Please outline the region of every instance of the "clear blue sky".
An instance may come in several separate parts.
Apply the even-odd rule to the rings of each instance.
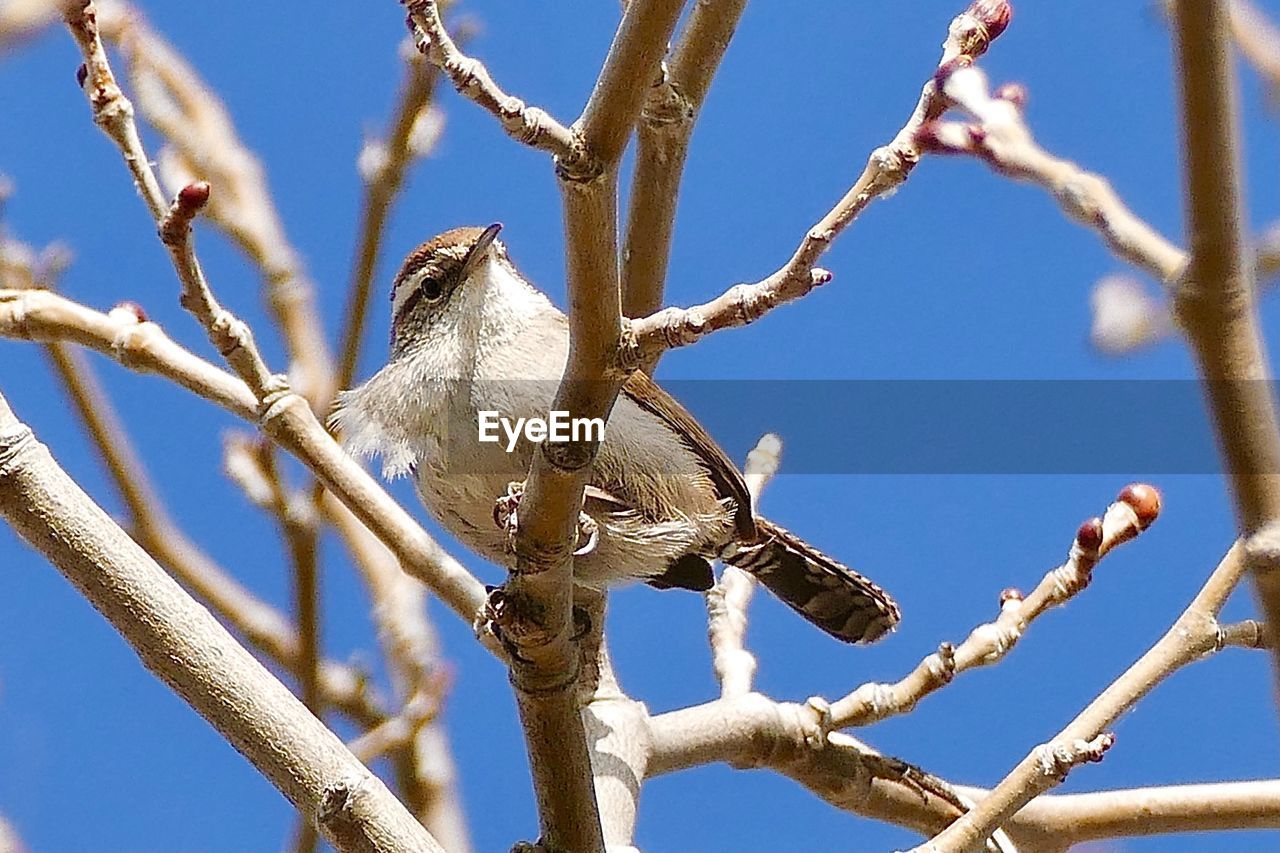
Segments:
[[[1220,477],[1125,467],[1123,459],[1073,469],[1069,459],[1051,474],[890,476],[810,473],[779,477],[766,493],[764,511],[890,587],[905,611],[900,631],[869,650],[840,647],[763,595],[754,606],[750,640],[760,659],[759,688],[777,698],[834,697],[866,679],[894,680],[943,639],[959,640],[993,613],[1002,587],[1030,587],[1065,554],[1076,527],[1131,480],[1152,479],[1165,493],[1165,513],[1154,529],[1104,562],[1085,595],[1043,619],[1000,667],[967,675],[909,715],[858,733],[878,747],[955,781],[990,785],[1091,699],[1164,631],[1233,539],[1233,522]],[[1194,375],[1186,350],[1172,342],[1120,361],[1098,356],[1087,343],[1088,293],[1099,276],[1123,270],[1091,233],[1065,220],[1043,191],[1013,184],[966,160],[928,159],[893,199],[874,205],[827,256],[834,283],[748,329],[726,332],[664,361],[666,379],[1184,379]],[[0,528],[0,805],[36,851],[204,851],[278,848],[292,823],[289,805],[197,716],[141,668],[129,649],[50,566]],[[668,294],[685,305],[773,271],[907,116],[960,1],[914,3],[757,0],[749,7],[694,137]],[[289,232],[318,284],[331,335],[345,294],[360,186],[353,165],[364,133],[382,126],[400,80],[401,7],[395,2],[267,4],[142,4],[225,99],[247,143],[261,155]],[[179,340],[217,359],[177,302],[173,273],[113,148],[92,124],[73,77],[79,56],[62,32],[0,58],[0,168],[18,187],[6,214],[16,236],[37,244],[63,239],[77,254],[64,289],[93,306],[137,300]],[[1133,207],[1163,232],[1181,241],[1182,211],[1168,32],[1153,3],[1026,4],[983,64],[996,81],[1019,80],[1030,89],[1029,121],[1046,147],[1105,173]],[[1117,724],[1118,742],[1103,764],[1076,771],[1066,790],[1276,776],[1278,727],[1263,654],[1233,650],[1179,673]],[[558,195],[546,158],[512,144],[485,114],[447,93],[448,129],[436,155],[417,169],[387,237],[391,263],[421,239],[453,225],[503,221],[512,256],[559,301],[563,297]],[[220,474],[220,435],[242,424],[171,386],[95,360],[182,526],[263,597],[286,607],[288,585],[274,528]],[[910,834],[837,812],[780,776],[712,767],[654,781],[644,789],[638,844],[652,851],[885,850],[911,844]],[[477,849],[496,850],[537,834],[520,733],[504,671],[475,645],[468,628],[442,609],[436,615],[456,678],[447,713]],[[581,106],[611,36],[618,4],[470,1],[461,6],[484,25],[471,47],[510,90],[568,120]],[[610,632],[623,686],[657,712],[708,699],[714,692],[699,597],[632,587],[614,596]],[[108,508],[120,508],[36,348],[1,343],[0,388],[68,469]],[[374,651],[364,596],[339,547],[325,543],[326,650],[338,658],[370,659]],[[1262,84],[1242,74],[1251,221],[1260,230],[1277,214],[1277,128]],[[273,365],[284,364],[261,307],[257,275],[208,229],[199,244],[219,297],[255,325]],[[1074,417],[1041,422],[1046,442],[1076,441],[1083,460],[1122,416],[1176,431],[1182,425],[1117,406],[1099,381],[1097,409],[1077,385]],[[1275,835],[1244,834],[1118,843],[1122,851],[1273,850]],[[724,442],[739,457],[755,434],[796,419],[764,398]],[[792,450],[808,460],[851,439],[837,427]],[[920,437],[924,446],[967,441],[964,416]],[[362,377],[383,358],[387,317],[374,320]],[[1262,307],[1274,343],[1280,328],[1270,296]],[[1236,619],[1253,614],[1245,593],[1228,608]],[[501,574],[476,562],[489,583]]]

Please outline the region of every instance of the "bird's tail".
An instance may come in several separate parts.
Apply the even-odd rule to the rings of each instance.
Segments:
[[[725,562],[753,575],[779,598],[809,621],[841,641],[852,643],[872,642],[893,628],[900,619],[900,611],[891,596],[867,578],[822,553],[788,531],[765,519],[757,518],[756,525],[760,535],[759,541],[750,545],[738,543],[729,545],[720,556]]]

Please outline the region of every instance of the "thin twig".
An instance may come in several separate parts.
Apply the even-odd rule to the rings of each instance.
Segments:
[[[1126,487],[1100,518],[1089,519],[1080,526],[1064,564],[1048,572],[1025,599],[1017,590],[1007,590],[1001,594],[1001,612],[995,621],[979,626],[958,647],[946,642],[900,681],[890,684],[867,682],[830,706],[830,727],[863,726],[913,709],[919,700],[951,682],[958,673],[1001,661],[1025,634],[1032,621],[1050,609],[1063,605],[1088,585],[1097,562],[1118,545],[1131,540],[1157,520],[1160,509],[1160,496],[1154,488],[1139,483]]]
[[[499,87],[481,62],[465,55],[450,36],[443,22],[438,3],[433,0],[402,0],[409,14],[409,22],[419,49],[431,63],[441,69],[459,92],[496,117],[509,135],[516,141],[552,153],[561,169],[573,174],[589,174],[595,171],[581,136],[573,130],[561,124],[540,108],[527,106],[523,101],[506,93]]]
[[[788,263],[768,277],[756,283],[736,285],[710,302],[689,308],[669,308],[631,323],[620,361],[627,369],[653,362],[666,349],[690,345],[713,332],[754,322],[776,307],[803,297],[832,278],[830,272],[815,266],[832,242],[869,204],[903,184],[922,155],[916,139],[918,129],[941,114],[946,105],[932,78],[924,87],[912,117],[887,145],[874,149],[862,174],[845,195],[806,235]],[[977,0],[951,23],[939,68],[964,66],[981,56],[1009,23],[1013,11],[1006,0]]]
[[[912,853],[964,853],[980,849],[985,838],[1035,797],[1060,782],[1071,761],[1059,762],[1059,758],[1080,757],[1090,761],[1096,753],[1078,748],[1080,744],[1098,746],[1106,728],[1157,685],[1180,668],[1222,648],[1222,630],[1216,618],[1224,603],[1251,563],[1280,564],[1280,529],[1267,528],[1246,542],[1238,542],[1230,550],[1185,611],[1160,640],[1050,741],[1036,748],[972,809],[926,844],[913,849]]]
[[[1171,288],[1185,266],[1186,254],[1131,211],[1104,178],[1045,151],[1035,141],[1021,114],[1027,95],[1020,85],[1007,85],[991,95],[985,74],[977,67],[948,67],[941,72],[939,81],[945,98],[973,116],[977,123],[932,120],[919,128],[916,134],[917,145],[933,153],[964,153],[978,156],[1001,174],[1045,187],[1070,218],[1095,229],[1117,256],[1142,268],[1166,286]]]
[[[722,567],[720,579],[706,595],[708,618],[708,637],[712,651],[713,667],[720,685],[722,697],[740,696],[750,692],[757,665],[754,655],[746,648],[745,641],[748,619],[747,610],[757,584],[754,575],[726,564]],[[747,457],[744,473],[754,505],[758,502],[761,491],[778,470],[782,446],[781,438],[773,434],[765,434]]]
[[[315,302],[315,288],[288,238],[270,192],[262,165],[243,143],[225,106],[180,53],[150,28],[139,10],[122,0],[101,3],[100,20],[102,35],[120,47],[140,111],[168,142],[158,157],[161,173],[174,190],[202,179],[218,188],[204,214],[224,231],[262,271],[267,304],[284,339],[291,362],[289,373],[300,392],[320,410],[330,402],[333,363]]]
[[[220,405],[252,424],[259,425],[312,471],[396,554],[404,570],[423,581],[470,625],[485,599],[484,586],[448,553],[354,461],[333,440],[297,395],[286,396],[263,408],[263,417],[259,417],[259,403],[244,382],[190,353],[170,339],[157,324],[145,321],[133,308],[122,308],[105,315],[47,291],[0,290],[0,336],[40,341],[67,341],[86,346],[112,357],[130,369],[159,374]]]

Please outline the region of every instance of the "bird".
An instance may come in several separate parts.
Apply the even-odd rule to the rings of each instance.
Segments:
[[[424,242],[408,254],[391,286],[391,352],[387,363],[362,385],[340,393],[332,421],[351,454],[382,457],[384,477],[411,476],[426,510],[454,537],[484,558],[511,569],[515,567],[508,523],[538,445],[528,430],[505,441],[482,440],[484,421],[491,427],[494,415],[520,424],[547,417],[568,358],[570,332],[566,316],[514,265],[495,225],[452,229]],[[837,640],[849,643],[873,642],[895,627],[901,616],[894,599],[877,584],[755,512],[743,475],[701,424],[645,372],[629,375],[607,420],[583,498],[583,530],[590,529],[590,542],[572,557],[574,583],[599,590],[632,580],[655,587],[707,591],[714,583],[713,562],[717,559],[750,573],[790,608]]]

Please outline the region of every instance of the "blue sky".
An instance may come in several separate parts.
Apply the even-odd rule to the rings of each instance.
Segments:
[[[870,649],[841,648],[762,594],[754,604],[750,641],[760,660],[759,689],[779,698],[835,697],[866,679],[894,680],[943,639],[959,640],[993,614],[1001,588],[1030,587],[1064,556],[1079,521],[1100,512],[1127,481],[1151,479],[1166,496],[1159,524],[1101,564],[1092,587],[1065,609],[1048,614],[1001,666],[967,675],[909,715],[857,733],[879,747],[954,781],[990,785],[1085,704],[1163,633],[1232,541],[1234,520],[1219,476],[1144,470],[1118,461],[1039,475],[813,473],[778,477],[765,495],[763,511],[889,587],[905,611],[899,632]],[[1080,389],[1074,417],[1043,424],[1046,442],[1076,441],[1086,457],[1127,413],[1108,402],[1105,380],[1187,379],[1195,374],[1186,350],[1174,341],[1117,361],[1087,345],[1091,283],[1123,268],[1091,233],[1066,220],[1042,190],[1013,184],[969,160],[929,158],[892,199],[874,204],[826,256],[835,282],[750,328],[722,333],[663,361],[665,379],[1078,380],[1099,385],[1097,408]],[[129,648],[51,568],[2,528],[0,535],[0,807],[36,851],[206,851],[277,848],[293,823],[287,803],[197,716],[141,668]],[[773,271],[907,117],[959,2],[802,4],[757,0],[748,9],[696,131],[680,209],[668,297],[685,305]],[[344,298],[361,188],[353,166],[364,133],[381,129],[400,80],[398,3],[260,4],[140,4],[225,99],[247,144],[261,155],[288,231],[317,283],[331,336]],[[178,340],[217,359],[178,303],[170,265],[113,149],[92,124],[73,77],[79,58],[65,34],[54,33],[0,59],[0,168],[17,186],[6,215],[15,236],[36,244],[64,240],[76,251],[64,290],[95,307],[136,300]],[[1153,4],[1024,4],[983,65],[995,81],[1020,80],[1031,93],[1026,117],[1045,147],[1104,173],[1140,216],[1181,242],[1182,210],[1169,34]],[[1233,650],[1180,672],[1117,724],[1118,743],[1102,764],[1075,772],[1067,790],[1276,776],[1277,719],[1263,655]],[[502,221],[512,257],[559,302],[564,302],[558,193],[546,158],[508,141],[488,116],[447,92],[447,129],[436,155],[417,168],[388,232],[386,269],[417,242],[452,225]],[[173,386],[95,362],[184,529],[263,597],[286,607],[289,585],[273,528],[220,474],[220,435],[242,425]],[[786,850],[803,846],[868,851],[909,846],[910,834],[837,812],[779,776],[711,767],[653,781],[643,794],[638,844],[650,851]],[[456,679],[447,712],[477,850],[495,850],[537,834],[521,736],[505,674],[450,613],[434,608]],[[616,23],[617,3],[554,4],[472,0],[461,7],[484,26],[471,48],[509,90],[568,121],[582,105]],[[622,684],[657,712],[705,700],[714,692],[699,597],[632,587],[614,596],[609,628]],[[0,342],[0,388],[71,473],[111,510],[120,508],[36,348]],[[1242,73],[1250,222],[1259,231],[1280,212],[1275,115],[1262,83]],[[327,653],[367,661],[375,653],[363,594],[340,549],[329,540],[324,552]],[[251,267],[207,228],[198,243],[218,296],[255,327],[272,364],[283,366]],[[1120,842],[1108,849],[1142,852],[1273,849],[1274,836],[1242,834]],[[762,398],[724,442],[740,458],[755,432],[784,427],[797,416]],[[964,444],[971,423],[961,416],[921,438],[923,444]],[[374,317],[361,377],[383,359],[387,317]],[[838,424],[803,439],[858,453]],[[1261,309],[1273,342],[1280,330],[1273,297]],[[1238,594],[1228,615],[1252,616],[1250,596]],[[470,561],[488,583],[501,579],[495,568]],[[823,451],[807,444],[793,451],[811,460]],[[394,493],[418,510],[403,482]]]

